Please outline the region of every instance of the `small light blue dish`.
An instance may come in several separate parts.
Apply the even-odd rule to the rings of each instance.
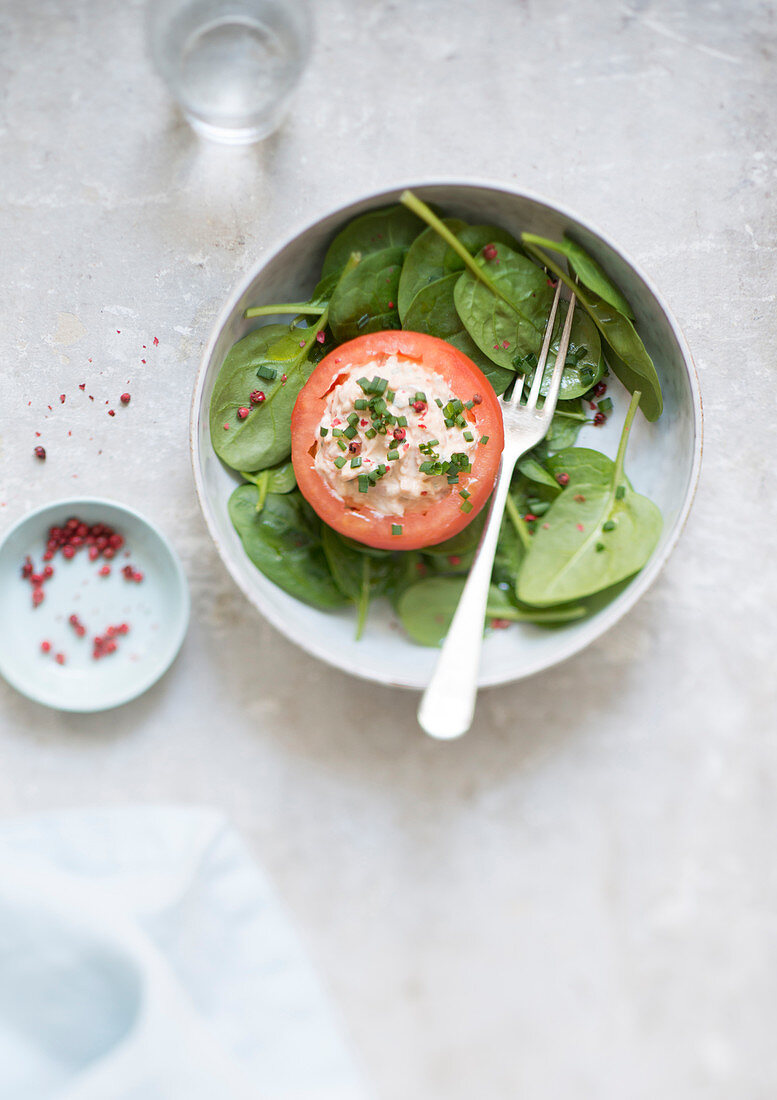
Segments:
[[[0,674],[17,690],[38,703],[63,711],[94,712],[121,705],[141,695],[167,671],[181,647],[188,625],[190,605],[188,587],[179,558],[167,539],[144,517],[128,507],[101,498],[70,498],[36,509],[16,523],[0,541],[0,607],[3,613],[0,634]],[[44,600],[33,608],[31,582],[21,577],[22,566],[28,554],[39,574],[46,563],[42,559],[51,526],[63,526],[71,516],[91,525],[103,522],[124,538],[124,544],[109,562],[102,558],[90,562],[87,549],[82,548],[68,561],[59,550],[50,562],[55,574],[43,584]],[[127,635],[116,635],[117,650],[97,660],[93,659],[93,638],[104,635],[108,627],[129,624]],[[144,575],[141,583],[126,579],[121,570],[128,564]],[[75,613],[87,631],[81,638],[68,620]],[[50,653],[40,649],[43,641],[51,643]],[[109,565],[111,575],[100,575],[101,567]],[[64,664],[57,664],[56,653],[64,653]]]

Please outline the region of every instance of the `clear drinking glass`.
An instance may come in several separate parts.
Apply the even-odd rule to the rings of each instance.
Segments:
[[[260,140],[275,130],[283,119],[308,59],[313,36],[312,17],[308,0],[149,0],[147,11],[147,32],[150,51],[156,67],[194,129],[205,136],[229,144],[245,144]]]

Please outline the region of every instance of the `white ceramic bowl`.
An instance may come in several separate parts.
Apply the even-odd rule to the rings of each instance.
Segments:
[[[555,239],[569,232],[602,264],[633,304],[640,332],[661,376],[665,412],[655,425],[638,416],[630,438],[626,467],[632,483],[659,505],[665,521],[661,539],[649,563],[610,604],[587,620],[549,631],[523,623],[489,635],[484,642],[480,686],[511,682],[549,667],[580,651],[626,614],[654,580],[675,545],[690,508],[700,469],[702,442],[701,400],[694,365],[682,333],[659,293],[633,263],[606,236],[572,213],[533,195],[482,182],[443,182],[407,185],[426,202],[437,204],[448,215],[500,225],[517,236],[523,229]],[[247,597],[276,628],[307,651],[346,672],[381,683],[416,689],[426,686],[439,651],[417,646],[407,639],[384,601],[373,604],[362,640],[354,640],[354,616],[350,611],[327,613],[311,608],[280,590],[251,564],[229,520],[225,504],[239,477],[222,465],[211,447],[208,425],[209,401],[218,372],[230,347],[252,329],[275,318],[244,319],[244,310],[251,305],[302,299],[317,283],[324,252],[335,233],[355,216],[398,200],[401,188],[364,197],[325,216],[300,231],[255,267],[229,299],[205,350],[194,393],[191,423],[191,448],[197,492],[208,527],[224,563]],[[617,407],[604,428],[584,427],[578,444],[600,449],[614,457],[628,398],[614,378],[609,386]]]
[[[189,619],[189,594],[185,576],[178,556],[163,534],[138,512],[117,502],[98,498],[67,498],[34,510],[20,519],[0,540],[0,603],[6,619],[0,635],[0,673],[12,686],[35,701],[55,709],[85,713],[111,708],[132,700],[152,686],[172,664],[183,642]],[[19,578],[20,566],[28,554],[39,569],[50,526],[61,526],[73,515],[89,524],[108,523],[125,538],[125,547],[111,563],[91,562],[83,551],[67,562],[59,553],[53,561],[54,576],[44,585],[45,599],[38,609],[32,609],[30,585]],[[128,621],[131,632],[111,657],[94,662],[89,639],[112,624]],[[144,574],[143,584],[126,583],[120,568],[129,562]],[[78,613],[90,633],[78,638],[68,622],[69,614]],[[52,643],[52,652],[45,656],[39,647],[44,639]],[[56,650],[67,654],[63,667],[53,660]],[[111,566],[111,576],[101,577],[98,570],[104,563]]]

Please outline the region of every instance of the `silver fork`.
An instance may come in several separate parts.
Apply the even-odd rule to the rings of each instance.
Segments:
[[[547,434],[555,408],[567,353],[576,300],[575,295],[571,296],[557,355],[544,404],[539,409],[538,402],[561,292],[561,283],[559,279],[556,289],[532,386],[525,404],[520,403],[524,385],[524,376],[518,376],[509,402],[502,399],[505,441],[501,462],[486,523],[475,558],[432,677],[424,693],[418,712],[418,721],[426,733],[438,739],[453,739],[467,732],[472,722],[476,698],[485,613],[494,557],[507,496],[514,468],[519,459]]]

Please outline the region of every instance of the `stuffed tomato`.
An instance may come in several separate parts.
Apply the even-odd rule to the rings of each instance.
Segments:
[[[364,335],[338,346],[318,364],[296,400],[291,423],[293,465],[300,490],[320,518],[343,535],[376,548],[410,550],[440,543],[461,531],[485,505],[494,486],[504,442],[501,406],[485,376],[466,355],[440,338],[408,331],[390,330]]]

